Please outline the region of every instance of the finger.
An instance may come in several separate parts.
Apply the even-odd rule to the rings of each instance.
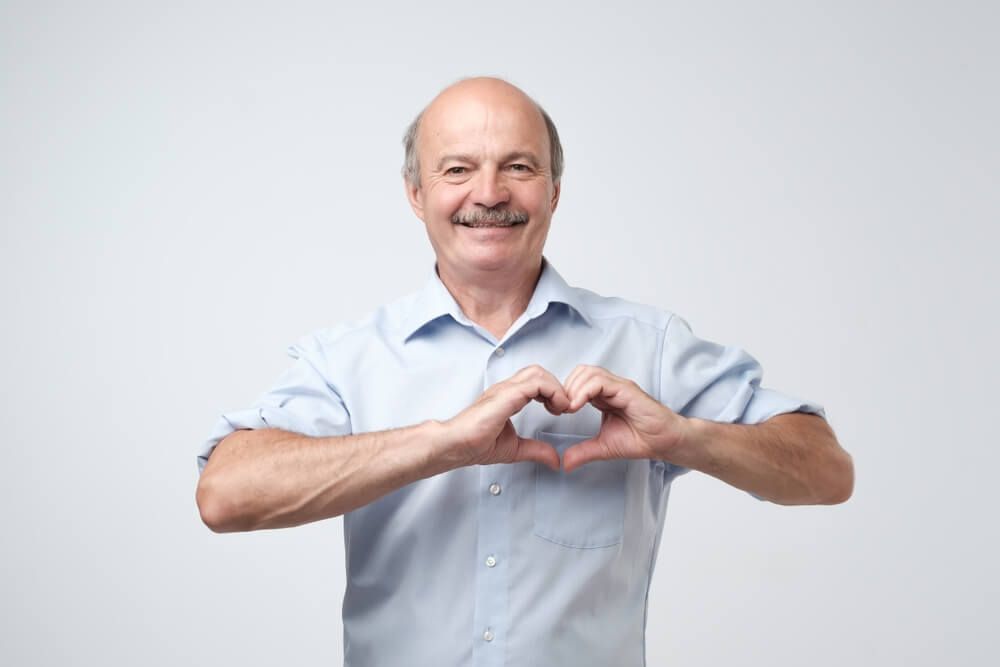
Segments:
[[[577,443],[566,449],[563,453],[563,471],[567,474],[587,463],[592,461],[605,460],[612,458],[605,447],[599,443],[597,439],[592,438]]]
[[[573,383],[574,379],[588,366],[582,365],[577,365],[570,373],[566,378],[563,383],[564,387],[568,392]]]
[[[558,382],[558,381],[549,371],[539,364],[533,364],[524,367],[515,373],[508,379],[512,381],[519,382],[538,377],[547,376]]]
[[[570,396],[570,410],[575,411],[579,410],[588,402],[594,403],[599,409],[603,407],[603,403],[600,399],[614,390],[610,385],[610,380],[603,375],[591,374],[591,377],[579,379],[574,387]]]
[[[570,400],[563,387],[554,376],[544,370],[512,385],[511,387],[521,392],[524,400],[519,409],[530,400],[537,400],[545,405],[548,411],[556,415],[562,414],[569,405]]]
[[[543,367],[537,364],[533,364],[522,368],[504,382],[519,383],[527,382],[532,383],[544,381],[563,389],[562,383],[553,374]]]
[[[550,375],[541,382],[538,387],[539,397],[542,401],[549,412],[554,415],[562,415],[568,408],[570,403],[570,399],[563,386],[555,377]]]
[[[571,399],[570,410],[577,410],[587,402],[591,402],[600,409],[614,408],[624,409],[628,406],[630,397],[630,384],[614,375],[604,372],[591,378],[577,388]]]
[[[551,445],[543,441],[527,438],[519,438],[519,442],[515,461],[531,461],[545,465],[555,471],[560,471],[560,461],[558,451]]]
[[[581,393],[583,387],[593,382],[595,378],[609,380],[604,384],[607,386],[614,381],[620,381],[624,379],[611,373],[603,367],[595,366],[581,365],[574,373],[573,377],[569,379],[566,389],[571,401],[571,410],[575,411],[580,409],[587,401],[574,401],[578,394]]]
[[[578,365],[569,375],[563,385],[568,394],[572,396],[573,389],[586,379],[593,375],[600,367],[588,365]]]
[[[495,388],[498,409],[508,418],[521,411],[532,400],[546,403],[545,389],[540,387],[537,383],[525,382],[506,381]],[[550,394],[554,392],[553,388],[549,390]]]

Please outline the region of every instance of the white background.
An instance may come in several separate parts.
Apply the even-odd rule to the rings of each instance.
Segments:
[[[855,496],[844,506],[791,508],[764,503],[699,472],[680,478],[674,487],[650,602],[647,646],[650,665],[982,665],[992,660],[1000,603],[996,472],[1000,463],[996,433],[998,176],[1000,172],[998,11],[985,2],[667,3],[433,3],[424,0],[391,5],[320,3],[0,3],[0,394],[3,417],[0,663],[7,665],[337,665],[342,661],[340,607],[344,584],[341,518],[287,530],[216,536],[200,523],[195,503],[196,453],[221,411],[245,407],[286,368],[285,346],[311,330],[356,317],[423,284],[433,258],[423,230],[405,202],[399,171],[403,127],[438,90],[463,75],[503,75],[538,99],[557,120],[568,163],[546,253],[570,283],[676,311],[703,337],[747,348],[765,367],[764,385],[818,401],[856,464]]]

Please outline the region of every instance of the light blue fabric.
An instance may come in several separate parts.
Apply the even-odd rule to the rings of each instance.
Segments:
[[[663,461],[621,460],[590,463],[568,475],[531,463],[466,467],[416,482],[344,516],[347,583],[343,609],[345,664],[355,667],[374,665],[496,666],[565,665],[602,667],[643,665],[647,595],[659,545],[672,480],[687,470]],[[465,317],[434,271],[423,290],[380,308],[362,320],[316,332],[288,348],[295,364],[250,408],[223,415],[197,458],[200,472],[218,441],[236,429],[279,428],[314,436],[351,434],[448,419],[475,401],[485,389],[531,364],[540,364],[563,381],[578,363],[600,366],[637,382],[645,391],[682,415],[734,423],[758,423],[783,412],[802,411],[826,416],[821,406],[760,387],[762,368],[749,353],[696,338],[685,320],[669,312],[568,286],[546,260],[529,307],[500,341]],[[572,415],[553,416],[534,401],[512,419],[518,433],[550,442],[560,451],[598,431],[601,414],[590,405]]]

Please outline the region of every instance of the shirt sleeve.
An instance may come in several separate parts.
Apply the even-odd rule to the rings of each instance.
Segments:
[[[325,375],[328,365],[323,343],[314,335],[309,335],[287,348],[287,352],[294,362],[278,379],[272,388],[255,401],[250,408],[224,413],[217,421],[208,440],[204,442],[197,456],[198,472],[202,473],[213,450],[221,440],[236,430],[247,429],[276,428],[313,437],[351,434],[350,416],[341,397]]]
[[[664,335],[660,376],[660,401],[680,415],[719,422],[741,424],[758,424],[778,414],[800,412],[815,414],[826,419],[825,409],[819,404],[760,386],[764,370],[755,358],[741,348],[721,345],[695,336],[688,322],[674,313],[668,322]],[[688,472],[688,468],[668,464],[668,473],[677,475]]]

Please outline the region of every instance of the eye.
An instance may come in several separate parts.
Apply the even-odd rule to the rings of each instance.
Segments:
[[[448,168],[445,172],[445,174],[452,175],[457,175],[464,174],[466,169],[465,167],[457,166]]]
[[[530,168],[526,165],[518,163],[510,165],[510,167],[512,170],[520,172],[529,171]]]

